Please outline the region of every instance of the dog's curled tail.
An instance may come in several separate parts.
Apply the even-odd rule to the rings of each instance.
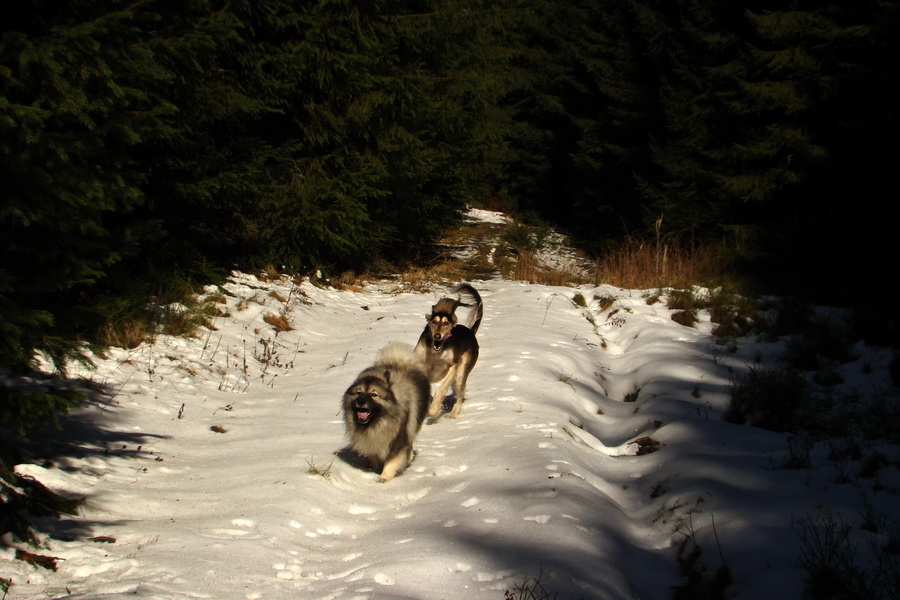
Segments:
[[[479,327],[483,317],[483,302],[478,292],[470,284],[461,284],[452,290],[452,293],[469,296],[473,302],[461,305],[476,307],[470,313],[468,317],[470,322],[467,326],[473,333],[477,333]]]
[[[375,366],[393,368],[404,370],[412,369],[423,370],[421,359],[415,353],[413,347],[405,343],[395,341],[389,343],[380,350]]]

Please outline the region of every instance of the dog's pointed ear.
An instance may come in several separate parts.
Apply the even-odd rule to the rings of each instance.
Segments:
[[[433,315],[433,313],[429,314],[427,312],[425,316],[426,320],[426,321],[430,321],[432,319]]]
[[[390,374],[390,370],[388,370],[386,369],[384,373],[384,379],[387,384],[390,385],[391,381]]]

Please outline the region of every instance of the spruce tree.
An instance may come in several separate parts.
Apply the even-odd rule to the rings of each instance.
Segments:
[[[594,92],[581,119],[584,131],[575,156],[583,173],[580,186],[583,191],[574,198],[573,207],[577,222],[591,228],[581,236],[593,235],[589,247],[595,251],[645,226],[639,182],[656,174],[652,164],[652,143],[663,122],[659,90],[670,56],[660,38],[665,39],[666,29],[659,15],[627,1],[607,0],[593,5],[589,13],[593,43],[584,57],[585,67],[593,80]]]
[[[894,203],[893,174],[900,162],[896,113],[900,97],[895,61],[898,55],[897,27],[900,21],[898,2],[865,1],[851,4],[835,2],[808,4],[784,2],[774,10],[749,12],[756,33],[751,59],[772,84],[764,86],[754,81],[753,94],[768,105],[780,106],[785,118],[770,124],[770,144],[778,144],[780,163],[801,174],[800,184],[779,197],[780,218],[772,220],[763,239],[770,250],[766,267],[776,277],[778,288],[811,295],[818,301],[859,304],[856,294],[838,295],[829,281],[836,272],[869,280],[878,268],[872,258],[891,252],[891,224],[883,216],[884,207]],[[776,257],[792,256],[788,264]]]
[[[569,201],[572,190],[579,182],[578,166],[572,162],[582,135],[584,110],[590,110],[591,82],[585,72],[583,59],[591,37],[586,10],[579,1],[530,3],[518,9],[514,23],[509,32],[509,41],[512,51],[510,62],[513,75],[503,102],[511,114],[512,124],[509,136],[509,144],[514,158],[507,166],[505,187],[518,199],[521,210],[539,213],[546,218],[569,224],[573,221]]]
[[[599,3],[570,0],[563,2],[533,3],[517,12],[509,42],[514,54],[511,61],[515,77],[505,98],[514,122],[509,144],[513,159],[508,164],[506,185],[523,209],[534,208],[545,217],[567,227],[588,249],[599,250],[607,238],[641,227],[641,197],[637,190],[640,174],[645,172],[650,161],[650,135],[659,119],[657,111],[659,60],[667,55],[649,40],[656,34],[652,20],[626,0],[605,0]]]
[[[161,271],[202,281],[212,269],[249,268],[269,263],[302,272],[314,268],[339,269],[360,265],[380,255],[390,259],[417,255],[488,186],[476,179],[489,168],[500,130],[485,118],[498,88],[481,74],[497,68],[486,27],[496,27],[496,13],[489,3],[470,0],[422,2],[306,2],[299,0],[212,2],[201,0],[172,4],[95,1],[72,6],[61,2],[46,10],[23,4],[10,13],[0,50],[0,146],[2,175],[10,182],[0,213],[7,235],[0,267],[0,306],[4,336],[0,360],[20,372],[32,366],[36,350],[48,353],[60,368],[77,352],[76,338],[104,325],[110,310],[125,312],[144,303],[141,294],[162,293]]]
[[[31,366],[34,350],[44,351],[59,368],[75,352],[72,335],[95,322],[94,312],[78,299],[104,279],[111,267],[136,251],[146,231],[142,224],[120,219],[142,203],[142,169],[131,157],[132,149],[165,111],[122,74],[152,69],[152,58],[134,43],[138,34],[126,15],[111,13],[86,22],[62,23],[30,35],[20,31],[6,31],[0,44],[0,134],[0,176],[8,183],[0,207],[4,236],[0,260],[0,306],[5,336],[0,362],[18,372]]]

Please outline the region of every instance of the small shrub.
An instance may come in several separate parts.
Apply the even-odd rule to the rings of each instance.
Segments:
[[[706,307],[704,302],[692,292],[687,290],[676,290],[671,293],[667,299],[666,307],[674,311],[671,317],[673,321],[687,327],[694,327],[698,321],[698,311]]]
[[[772,324],[772,335],[778,337],[798,333],[807,330],[812,319],[813,314],[811,306],[805,301],[794,297],[785,297],[774,307],[775,313],[775,318]]]
[[[822,423],[832,435],[846,435],[848,431],[858,432],[862,437],[869,440],[886,439],[895,443],[900,441],[900,393],[896,389],[872,390],[861,391],[855,388],[842,388],[828,395],[839,409],[826,415]]]
[[[812,468],[811,459],[811,452],[815,444],[814,440],[805,436],[789,436],[787,440],[788,446],[788,452],[782,461],[781,468],[791,470],[803,470]]]
[[[544,576],[542,568],[537,577],[533,578],[526,574],[521,584],[517,584],[512,591],[506,590],[504,596],[504,600],[544,600],[555,599],[558,595],[555,593],[551,594],[545,587],[543,581]]]
[[[263,282],[276,281],[280,279],[281,275],[273,264],[269,264],[258,274],[257,278]]]
[[[702,307],[702,304],[691,290],[672,290],[669,294],[665,305],[672,310],[695,310]]]
[[[513,223],[506,228],[502,235],[502,240],[507,244],[516,250],[533,252],[540,249],[542,240],[535,232],[534,228],[518,223]]]
[[[217,314],[216,302],[193,303],[189,305],[172,305],[161,308],[159,312],[159,332],[168,335],[179,337],[191,337],[196,335],[198,330],[202,327],[214,329],[210,317]]]
[[[733,423],[744,423],[775,431],[790,431],[798,425],[797,420],[806,397],[806,382],[796,370],[783,366],[753,366],[743,378],[731,382],[730,389],[730,397],[729,406],[724,417],[726,421]]]
[[[152,339],[158,334],[187,337],[196,335],[198,329],[202,327],[213,329],[212,318],[226,314],[221,307],[225,298],[220,292],[204,297],[198,296],[188,282],[175,279],[161,282],[159,294],[152,297],[146,286],[139,288],[132,297],[107,300],[102,309],[107,321],[89,336],[91,341],[104,346],[132,348]]]
[[[235,307],[238,312],[242,311],[247,310],[252,303],[259,303],[259,295],[256,293],[251,296],[247,297],[243,297],[239,299]]]
[[[793,366],[804,371],[810,371],[818,369],[822,364],[823,358],[842,363],[850,362],[854,358],[851,350],[851,346],[854,340],[849,323],[838,318],[825,316],[812,320],[802,332],[792,336],[786,341],[784,355],[784,359]]]
[[[665,494],[669,491],[669,488],[666,481],[660,480],[655,483],[651,489],[650,496],[651,499],[655,499]]]
[[[835,598],[867,598],[862,592],[866,585],[864,575],[856,564],[857,545],[850,540],[851,526],[845,523],[840,515],[828,510],[822,510],[819,514],[809,517],[799,535],[802,549],[798,563],[806,572],[807,596],[813,600]]]
[[[688,327],[693,327],[698,321],[697,313],[693,310],[681,310],[673,313],[671,316],[672,320],[681,325]]]
[[[713,571],[707,566],[702,558],[703,552],[697,543],[694,535],[690,532],[678,547],[678,556],[681,572],[687,581],[684,585],[675,587],[673,596],[674,600],[724,600],[728,597],[726,593],[727,588],[733,583],[733,577],[729,568],[724,562]]]
[[[712,331],[717,343],[723,345],[737,338],[748,334],[757,320],[757,307],[754,301],[734,293],[724,288],[719,288],[712,293],[709,301],[710,319],[714,325]]]
[[[616,296],[609,295],[604,296],[595,296],[595,300],[598,302],[598,306],[599,312],[603,312],[610,309],[614,305],[617,300]]]
[[[496,265],[494,264],[495,248],[490,244],[481,242],[476,247],[476,254],[475,267],[478,272],[488,273],[492,272]]]
[[[824,387],[832,387],[844,382],[844,378],[838,370],[840,366],[836,361],[819,356],[817,371],[813,375],[812,380],[817,384]]]
[[[105,324],[93,334],[92,340],[101,345],[131,349],[135,348],[152,337],[152,328],[147,319],[143,315],[120,318],[113,322],[109,322]]]
[[[579,307],[586,308],[587,306],[587,302],[583,294],[579,292],[576,292],[572,300],[575,305]]]

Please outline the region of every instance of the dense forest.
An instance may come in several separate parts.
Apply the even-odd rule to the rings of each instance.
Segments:
[[[0,366],[10,373],[25,373],[39,350],[61,365],[90,334],[135,305],[135,297],[163,294],[167,280],[206,282],[225,270],[270,265],[295,273],[363,268],[376,259],[399,263],[421,256],[438,234],[457,222],[464,206],[488,203],[565,227],[588,250],[601,253],[618,239],[660,224],[666,232],[689,232],[690,240],[726,247],[766,292],[804,293],[825,304],[854,301],[853,283],[869,286],[892,254],[889,206],[897,201],[892,180],[900,167],[896,110],[900,93],[900,5],[897,1],[519,0],[22,0],[3,5],[0,47]],[[20,427],[31,419],[7,406],[2,420]]]

